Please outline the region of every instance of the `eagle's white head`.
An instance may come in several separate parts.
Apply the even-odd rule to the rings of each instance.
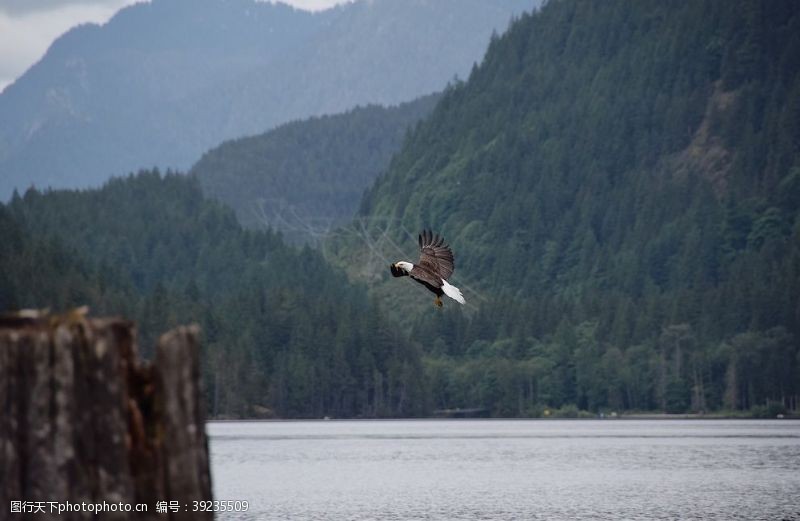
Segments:
[[[410,272],[413,268],[413,264],[409,262],[405,261],[400,261],[396,263],[395,262],[395,266],[400,269],[404,270],[406,273],[410,273]]]

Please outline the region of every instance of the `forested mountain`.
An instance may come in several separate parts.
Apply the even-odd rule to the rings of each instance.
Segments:
[[[224,145],[203,160],[220,162],[193,177],[150,172],[111,181],[102,190],[29,192],[0,207],[0,307],[92,305],[97,312],[122,313],[137,319],[146,338],[180,321],[199,320],[206,335],[206,370],[213,413],[222,415],[341,416],[397,416],[427,414],[439,408],[480,407],[498,416],[631,410],[680,412],[748,410],[760,416],[797,408],[800,379],[800,6],[794,1],[704,0],[670,4],[654,0],[553,0],[538,13],[520,17],[504,36],[493,37],[485,58],[464,81],[450,84],[429,116],[411,130],[385,172],[365,194],[354,225],[338,229],[322,250],[370,288],[351,283],[315,249],[287,247],[279,233],[241,228],[233,211],[203,197],[199,184],[230,177],[243,185],[222,198],[235,203],[248,192],[291,199],[293,190],[324,194],[325,170],[364,181],[396,135],[391,127],[404,115],[373,107],[290,125],[261,136]],[[423,288],[389,277],[388,262],[416,257],[415,233],[424,226],[442,232],[454,249],[457,268],[451,282],[464,290],[468,305],[435,309]],[[365,169],[346,173],[352,154],[364,155]],[[362,128],[373,126],[377,142],[363,142]],[[263,178],[277,185],[271,190],[260,189]],[[325,200],[338,212],[338,195]],[[347,193],[344,187],[328,187],[333,195]]]
[[[6,200],[14,186],[23,191],[33,184],[41,188],[97,186],[113,175],[121,175],[135,168],[155,166],[186,169],[206,150],[226,139],[259,133],[284,122],[313,115],[341,112],[366,103],[395,104],[442,89],[454,75],[467,75],[470,66],[481,58],[493,30],[504,31],[513,13],[532,8],[534,0],[362,0],[313,14],[280,4],[251,0],[154,0],[125,7],[103,26],[86,25],[75,28],[56,40],[42,59],[0,94],[0,200]]]
[[[497,414],[517,414],[566,405],[593,410],[643,409],[675,411],[797,406],[800,380],[800,3],[703,0],[690,2],[561,0],[547,3],[539,13],[522,16],[503,37],[493,38],[482,65],[473,69],[467,81],[449,88],[432,114],[410,136],[388,170],[364,198],[360,216],[372,223],[372,251],[385,260],[397,258],[398,245],[414,246],[407,232],[431,226],[445,235],[456,252],[455,286],[467,287],[466,298],[479,308],[471,312],[422,310],[398,313],[427,347],[427,369],[435,406],[487,406]],[[385,262],[365,263],[357,233],[335,242],[355,277],[384,279],[373,291],[394,296],[397,281],[387,279]]]
[[[206,153],[190,170],[190,174],[197,177],[205,193],[224,202],[235,210],[240,221],[247,226],[269,226],[294,242],[305,241],[313,243],[334,227],[353,217],[357,210],[364,191],[386,169],[393,154],[398,151],[409,129],[432,110],[439,96],[430,95],[393,107],[370,106],[357,108],[343,114],[317,117],[285,124],[263,134],[226,142]]]
[[[153,336],[175,325],[195,321],[203,326],[206,379],[211,413],[216,416],[251,416],[270,413],[292,417],[404,416],[424,413],[428,404],[420,381],[421,365],[419,353],[387,320],[362,287],[351,285],[342,273],[329,267],[316,250],[289,248],[277,234],[242,229],[231,210],[204,198],[196,181],[183,175],[142,172],[136,176],[112,180],[100,190],[39,192],[31,190],[0,208],[0,310],[50,306],[57,310],[88,303],[94,314],[120,314],[137,321],[145,354],[152,352]]]

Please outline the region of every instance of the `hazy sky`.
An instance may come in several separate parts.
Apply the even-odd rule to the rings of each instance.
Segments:
[[[73,26],[87,22],[104,23],[120,8],[144,0],[0,0],[0,91],[22,74],[43,55],[53,40]],[[313,10],[323,9],[348,0],[281,0],[298,8]]]

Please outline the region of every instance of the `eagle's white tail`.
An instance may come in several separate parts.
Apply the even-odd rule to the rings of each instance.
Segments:
[[[456,301],[461,304],[465,304],[465,300],[460,290],[456,287],[450,284],[445,280],[443,280],[442,289],[445,295]]]

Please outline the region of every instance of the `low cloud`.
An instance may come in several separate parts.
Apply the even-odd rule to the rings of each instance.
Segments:
[[[10,17],[16,17],[29,15],[33,13],[59,10],[63,8],[76,7],[104,7],[110,9],[117,9],[131,1],[119,0],[0,0],[0,14],[4,14]]]
[[[24,16],[32,13],[48,11],[67,7],[84,6],[98,6],[116,9],[134,2],[130,0],[0,0],[0,13],[11,17]],[[325,9],[337,4],[354,0],[255,0],[259,1],[278,1],[292,5],[298,8],[314,11]]]
[[[89,22],[104,23],[118,10],[127,5],[148,0],[0,0],[0,92],[6,86],[14,81],[43,56],[50,45],[56,38],[76,25]],[[353,0],[279,0],[295,7],[315,11]]]
[[[298,8],[313,11],[323,10],[331,7],[337,4],[350,2],[354,0],[277,0],[283,3],[286,3]]]
[[[89,22],[104,23],[122,6],[132,1],[117,0],[112,1],[88,3],[51,2],[62,6],[40,11],[32,10],[24,14],[9,15],[5,9],[0,9],[0,88],[12,82],[43,56],[50,45],[56,38],[76,25]],[[7,7],[8,0],[1,0],[3,7]],[[19,2],[35,4],[40,2]],[[52,3],[48,1],[40,3]]]

